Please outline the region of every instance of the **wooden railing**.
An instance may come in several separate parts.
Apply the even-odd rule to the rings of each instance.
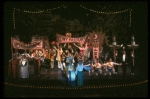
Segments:
[[[11,76],[11,74],[12,68],[11,70],[12,66],[12,59],[9,60],[8,72],[8,76]]]
[[[13,68],[12,59],[9,60],[8,72],[8,76],[14,78],[18,77],[17,78],[19,77],[19,71],[18,60],[16,60],[17,62],[18,63],[14,65],[14,66]]]

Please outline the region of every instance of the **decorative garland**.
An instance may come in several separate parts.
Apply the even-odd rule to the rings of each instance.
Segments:
[[[22,10],[22,12],[31,13],[41,13],[46,11],[58,9],[62,7],[64,7],[64,5],[54,8],[45,10],[37,11],[32,11]],[[16,10],[21,11],[20,9],[16,9]],[[15,8],[14,7],[14,9],[15,9]]]
[[[131,13],[132,9],[128,8],[130,9],[126,9],[122,11],[112,12],[102,12],[91,9],[88,9],[82,5],[79,6],[81,7],[88,10],[96,13],[109,14],[115,14],[122,13],[128,11],[130,11],[130,20],[129,27],[131,27]],[[21,10],[23,11],[21,12],[30,13],[35,13],[33,14],[37,13],[41,13],[46,11],[45,10],[37,11],[31,11]],[[14,30],[15,28],[15,10],[20,11],[21,11],[20,9],[16,9],[14,8],[13,12],[13,16]],[[64,7],[64,5],[51,9],[47,9],[47,11],[58,9],[62,7]]]
[[[41,13],[46,11],[45,10],[37,11],[32,11],[22,10],[23,11],[21,12],[30,13],[35,13],[33,14],[37,13]],[[15,10],[20,11],[22,11],[19,9],[15,9],[14,7],[13,14],[13,18],[14,28],[15,30]],[[47,11],[52,10],[58,9],[62,7],[64,7],[64,5],[51,9],[47,9]]]
[[[131,27],[131,13],[132,9],[128,8],[130,9],[126,9],[122,11],[112,12],[105,12],[97,11],[92,9],[88,9],[82,5],[79,6],[81,7],[92,12],[104,14],[115,14],[122,13],[128,11],[130,11],[130,22],[129,27]]]

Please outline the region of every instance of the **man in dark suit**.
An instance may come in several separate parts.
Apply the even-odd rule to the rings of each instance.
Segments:
[[[130,54],[129,60],[131,68],[131,75],[134,75],[134,70],[133,61],[134,55],[132,50],[131,52],[131,56]]]
[[[122,66],[123,70],[123,76],[126,76],[126,66],[128,63],[128,59],[126,53],[125,49],[124,51],[123,49],[123,55],[121,57]]]
[[[119,63],[120,63],[120,57],[117,50],[116,50],[115,54],[115,58],[113,55],[114,59],[114,62]],[[118,71],[118,65],[115,65],[115,72],[117,75]],[[115,60],[116,60],[116,61],[115,62]]]

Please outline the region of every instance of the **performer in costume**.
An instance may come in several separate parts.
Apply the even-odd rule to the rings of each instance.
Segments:
[[[78,56],[78,62],[79,60],[82,64],[84,62],[84,58],[80,52]]]
[[[133,66],[133,58],[135,58],[132,50],[131,53],[131,54],[129,58],[130,58],[129,61],[131,68],[131,75],[134,75],[135,66]]]
[[[60,69],[64,70],[66,67],[66,56],[64,52],[63,52],[61,56],[61,58],[62,68]]]
[[[90,47],[89,38],[88,41],[85,45],[85,55],[88,59],[90,57],[91,45]]]
[[[96,62],[95,68],[96,76],[98,76],[98,73],[102,74],[102,66],[99,61],[99,59],[97,59],[97,64]]]
[[[92,75],[94,75],[95,71],[96,62],[95,62],[93,58],[92,63]]]
[[[58,50],[54,45],[54,49],[57,50],[57,55],[56,59],[58,62],[58,68],[61,69],[61,55],[63,51],[62,48],[62,46],[58,47],[60,48]],[[65,48],[66,44],[65,42],[64,46]]]
[[[26,57],[27,56],[23,56],[19,63],[20,63],[20,78],[29,78],[29,63]]]
[[[76,47],[80,49],[80,51],[81,55],[85,56],[85,52],[86,48],[84,48],[84,47],[81,43],[81,47],[78,46],[74,43],[73,43]]]
[[[74,57],[75,62],[74,65],[75,69],[77,67],[78,59],[78,52],[76,50]]]
[[[35,54],[39,56],[39,51],[37,49]]]
[[[83,86],[83,69],[88,70],[89,72],[90,68],[91,67],[83,66],[81,61],[80,60],[76,69],[75,74],[78,76],[77,81],[77,85],[79,86]]]
[[[89,74],[90,77],[91,75],[91,73],[93,69],[92,68],[92,61],[89,61],[87,60],[84,65],[85,66],[86,66],[90,67]]]
[[[66,58],[66,63],[69,63],[66,65],[72,65],[72,54],[70,53],[68,53],[68,56]]]
[[[53,67],[54,69],[54,56],[55,52],[54,49],[51,49],[51,54],[50,52],[51,56],[50,54],[51,58],[51,64],[50,64],[52,69]]]
[[[107,76],[108,70],[107,65],[103,65],[102,63],[102,71],[106,77],[106,74]],[[104,64],[106,63],[105,61]]]
[[[54,45],[55,50],[57,50],[57,55],[56,59],[58,62],[58,67],[60,70],[61,66],[61,57],[60,57],[62,53],[63,52],[61,48],[57,49]]]
[[[69,55],[67,58],[67,59],[69,62],[67,68],[67,74],[68,80],[68,84],[72,86],[75,86],[75,82],[76,78],[75,71],[74,72],[75,69],[73,65],[73,56],[70,52]]]
[[[109,75],[111,75],[111,71],[114,75],[115,73],[114,65],[121,65],[121,64],[113,62],[112,63],[112,59],[110,57],[109,62],[102,64],[103,66],[106,65],[108,67]]]
[[[72,62],[72,54],[68,52],[68,56],[66,58],[66,74],[68,78],[68,71],[73,69]]]
[[[95,56],[93,60],[94,60],[95,64],[97,63],[97,56]]]
[[[120,63],[120,57],[117,50],[116,50],[114,59],[112,60],[116,60],[116,63]],[[115,67],[115,74],[119,73],[118,72],[118,65],[113,66]],[[113,54],[113,56],[114,56],[114,55]]]
[[[44,56],[44,55],[40,49],[39,51],[39,55],[40,57],[43,56]]]
[[[123,75],[125,78],[126,74],[126,66],[128,63],[128,58],[126,54],[126,52],[127,51],[123,50],[123,55],[121,57],[122,66],[123,70]]]

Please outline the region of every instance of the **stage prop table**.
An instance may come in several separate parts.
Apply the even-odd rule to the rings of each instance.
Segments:
[[[130,48],[128,49],[133,49],[133,57],[134,55],[134,49],[137,49],[139,45],[137,44],[135,44],[134,36],[132,36],[131,41],[131,45],[126,45]],[[133,67],[134,65],[134,56],[133,58]]]
[[[113,49],[114,51],[114,62],[116,62],[116,59],[115,56],[116,58],[115,53],[115,49],[119,49],[120,47],[120,45],[117,45],[116,39],[114,35],[112,45],[109,45],[110,49]]]

